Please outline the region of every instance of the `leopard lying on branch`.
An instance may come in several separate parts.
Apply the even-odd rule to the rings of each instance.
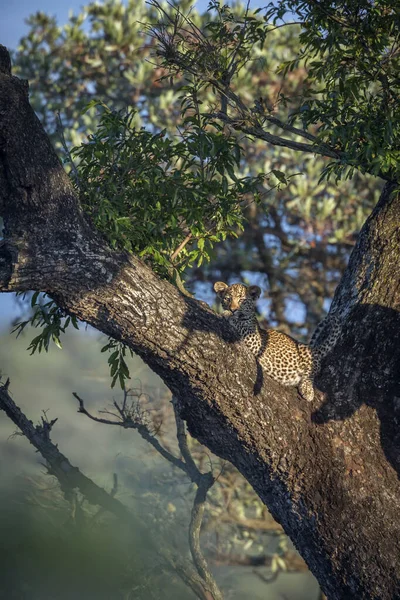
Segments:
[[[299,342],[288,335],[270,328],[266,329],[261,328],[257,320],[255,304],[261,293],[261,289],[257,286],[247,286],[243,284],[234,284],[229,286],[222,282],[215,282],[214,289],[220,298],[224,310],[223,315],[256,357],[265,374],[285,386],[297,386],[302,397],[311,402],[314,397],[313,379],[320,369],[322,359],[334,346],[340,334],[341,329],[338,317],[330,315],[323,320],[318,326],[312,337],[309,345]],[[325,329],[329,330],[327,335],[321,336]],[[325,341],[320,342],[320,337],[325,337]]]

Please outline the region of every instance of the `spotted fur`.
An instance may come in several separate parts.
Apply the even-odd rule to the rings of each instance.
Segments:
[[[256,357],[265,373],[273,379],[286,386],[297,386],[301,395],[308,401],[312,401],[314,397],[313,378],[319,370],[322,359],[335,343],[340,331],[338,320],[329,322],[325,319],[318,327],[309,345],[304,344],[281,332],[271,329],[264,329],[260,327],[256,315],[256,308],[255,304],[261,293],[261,289],[257,286],[247,286],[243,284],[234,284],[230,286],[222,282],[218,282],[213,286],[221,301],[224,310],[223,314]]]

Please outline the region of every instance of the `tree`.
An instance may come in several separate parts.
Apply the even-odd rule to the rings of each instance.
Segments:
[[[3,192],[1,206],[5,227],[0,273],[2,290],[39,289],[48,292],[61,308],[127,344],[161,375],[179,400],[179,409],[193,435],[238,467],[292,538],[329,597],[399,598],[398,565],[398,444],[395,428],[399,351],[391,333],[398,325],[399,281],[390,275],[398,259],[397,174],[394,160],[398,103],[386,90],[396,88],[397,43],[396,10],[390,3],[376,9],[359,3],[327,9],[324,5],[303,3],[298,8],[307,35],[302,39],[312,53],[325,36],[332,61],[325,70],[327,103],[303,105],[303,129],[266,113],[261,120],[231,94],[225,78],[209,81],[240,113],[240,117],[224,110],[218,116],[230,126],[275,143],[307,152],[317,151],[334,159],[328,170],[341,175],[345,166],[376,172],[387,181],[380,200],[362,230],[343,279],[335,295],[334,308],[343,320],[343,336],[327,360],[316,384],[326,395],[324,405],[306,406],[289,390],[282,389],[271,381],[255,394],[256,367],[244,348],[233,350],[231,333],[218,317],[158,277],[133,256],[111,250],[82,217],[75,195],[27,103],[25,87],[9,77],[6,61],[2,69],[3,153]],[[352,119],[339,120],[344,104],[332,104],[332,86],[341,85],[343,63],[338,60],[343,48],[336,42],[341,31],[353,53],[343,64],[358,75],[357,84],[362,100],[359,107],[350,87],[344,86],[342,95],[350,94],[348,114],[359,114],[364,131],[369,125],[370,137],[361,137]],[[371,64],[364,65],[357,43],[359,31],[363,48],[370,42],[374,52],[367,57],[386,75],[371,82]],[[330,124],[319,137],[304,128],[320,121],[329,107]],[[300,143],[285,135],[270,134],[269,125],[307,140]],[[180,70],[199,63],[199,77],[206,82],[204,63],[179,62]],[[383,127],[376,127],[378,105],[382,108]],[[29,139],[35,141],[36,155],[30,151]],[[268,29],[255,22],[256,33]],[[309,70],[318,79],[318,64]],[[364,100],[371,97],[372,112]],[[391,122],[392,136],[385,133]]]
[[[360,174],[338,186],[333,182],[318,182],[325,160],[311,155],[300,158],[297,152],[267,146],[263,141],[237,136],[244,153],[239,167],[234,171],[243,176],[269,172],[273,183],[279,182],[271,170],[287,175],[290,182],[270,194],[263,194],[258,203],[250,203],[246,209],[243,234],[214,246],[210,263],[197,264],[183,272],[187,288],[209,302],[213,299],[212,284],[217,279],[232,280],[246,278],[268,290],[260,307],[261,314],[283,331],[306,339],[327,308],[355,240],[356,234],[376,200],[379,187],[372,179]],[[164,139],[177,139],[177,124],[183,130],[178,98],[186,81],[179,73],[172,83],[163,67],[154,68],[157,41],[147,35],[145,24],[154,23],[157,15],[154,7],[138,2],[115,6],[115,2],[87,6],[65,26],[59,28],[54,20],[40,13],[30,18],[31,31],[23,39],[15,56],[16,73],[30,80],[31,102],[55,145],[60,151],[60,125],[56,126],[55,116],[58,111],[62,116],[64,146],[68,150],[96,131],[98,117],[95,106],[83,112],[82,108],[89,100],[96,99],[116,111],[128,105],[138,110],[134,118],[134,125],[144,124],[150,132],[167,130]],[[297,97],[301,92],[305,74],[304,66],[300,64],[286,76],[276,71],[282,57],[295,57],[299,50],[298,25],[279,27],[269,33],[269,46],[257,47],[257,58],[236,74],[230,85],[235,92],[246,90],[247,101],[255,102],[261,94],[268,105],[280,111],[283,97]],[[253,553],[256,545],[263,542],[265,527],[271,527],[270,517],[264,524],[265,509],[246,481],[241,478],[234,469],[224,466],[224,475],[218,477],[206,514],[219,530],[219,540],[243,534],[243,546],[253,539],[255,543],[245,554]],[[199,28],[220,22],[224,15],[214,11],[200,15],[193,9],[189,17]],[[212,90],[200,89],[197,94],[202,103],[215,101]],[[258,520],[244,518],[245,506],[257,507]],[[237,16],[245,12],[245,8],[237,6],[232,13]],[[224,507],[226,498],[236,498],[229,505],[229,514]],[[102,185],[103,199],[109,202],[106,186]],[[185,233],[176,243],[176,249],[187,238]],[[108,154],[102,151],[102,163],[109,162]],[[102,179],[113,186],[115,176]],[[113,345],[111,355],[116,355],[118,346]],[[97,202],[98,194],[95,186],[93,196]],[[289,178],[300,170],[302,176]],[[119,214],[119,224],[127,214]],[[228,559],[220,554],[217,561]],[[153,196],[148,206],[154,206]],[[173,8],[166,8],[174,16]],[[158,194],[162,189],[155,184]],[[268,189],[264,182],[263,193]],[[113,375],[118,380],[118,370]]]

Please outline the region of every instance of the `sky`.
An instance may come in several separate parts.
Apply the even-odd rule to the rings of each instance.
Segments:
[[[63,24],[68,20],[68,16],[71,11],[76,14],[80,11],[81,7],[89,3],[82,0],[43,0],[0,0],[0,43],[11,49],[15,49],[20,38],[29,30],[25,23],[26,18],[39,11],[47,13],[52,16],[56,16],[59,24]],[[201,11],[205,10],[208,4],[208,0],[199,0],[196,4],[197,8]]]
[[[69,11],[78,12],[81,6],[85,3],[80,0],[59,0],[55,3],[54,0],[14,0],[10,2],[3,0],[0,3],[0,43],[12,49],[16,48],[20,38],[27,32],[28,28],[25,23],[26,18],[38,11],[46,12],[52,15],[56,15],[60,24],[67,21]]]

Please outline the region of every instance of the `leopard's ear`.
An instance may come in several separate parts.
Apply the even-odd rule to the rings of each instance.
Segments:
[[[226,283],[219,281],[214,284],[214,291],[221,297],[229,286]]]
[[[253,300],[257,300],[260,297],[261,293],[261,289],[259,286],[253,285],[254,286],[249,286],[248,291],[248,293]]]

